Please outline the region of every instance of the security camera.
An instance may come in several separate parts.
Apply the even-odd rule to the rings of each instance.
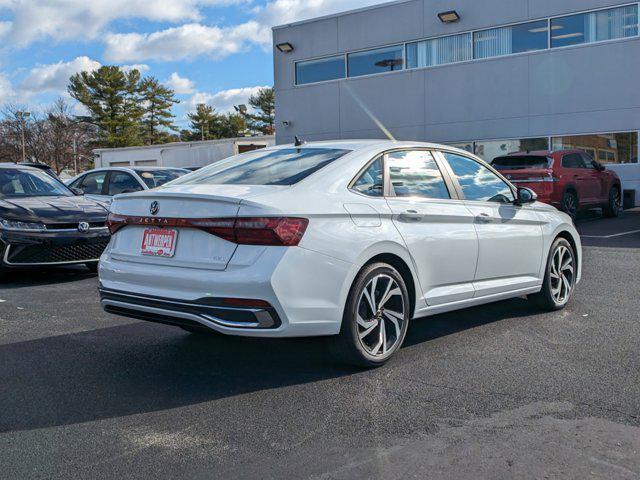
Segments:
[[[291,122],[289,121],[282,121],[282,123],[283,127],[287,128],[291,126]]]

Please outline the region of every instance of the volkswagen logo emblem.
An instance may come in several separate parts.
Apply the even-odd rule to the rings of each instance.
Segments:
[[[157,201],[153,201],[150,206],[150,212],[152,215],[156,215],[159,213],[160,207],[159,203]]]
[[[89,223],[83,221],[79,223],[77,228],[79,232],[84,233],[85,233],[89,232],[90,228],[90,227]]]

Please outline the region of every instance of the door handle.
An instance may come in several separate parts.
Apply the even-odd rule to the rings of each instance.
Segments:
[[[406,210],[406,211],[400,214],[400,216],[399,216],[401,220],[410,221],[417,221],[422,220],[423,216],[422,214],[415,210]]]
[[[492,220],[491,216],[487,213],[481,213],[475,217],[477,222],[480,223],[487,224],[485,223],[490,223],[493,221]]]

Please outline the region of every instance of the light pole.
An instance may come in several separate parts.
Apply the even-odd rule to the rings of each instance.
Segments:
[[[22,162],[26,162],[26,151],[25,140],[26,118],[30,117],[30,112],[26,111],[18,111],[15,116],[21,120],[21,129],[22,151]]]

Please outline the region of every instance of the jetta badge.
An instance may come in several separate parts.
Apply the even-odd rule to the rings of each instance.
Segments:
[[[160,207],[158,202],[156,201],[155,201],[151,203],[150,208],[150,212],[152,215],[156,215],[159,213]]]
[[[90,227],[89,223],[83,221],[79,223],[77,228],[79,232],[84,233],[85,233],[89,232],[90,228]]]

